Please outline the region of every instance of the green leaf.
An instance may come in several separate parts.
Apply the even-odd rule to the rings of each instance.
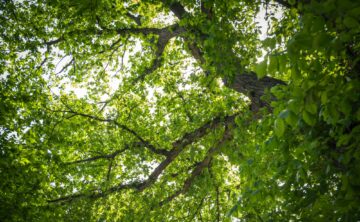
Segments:
[[[270,49],[274,49],[276,45],[276,39],[274,38],[266,38],[263,42],[264,47],[269,47]]]
[[[305,107],[306,111],[307,111],[312,114],[316,114],[317,112],[317,105],[312,98],[313,97],[311,97],[307,99],[305,105]]]
[[[360,25],[358,21],[354,18],[350,16],[345,16],[344,20],[343,21],[344,25],[349,28],[359,28]]]
[[[308,112],[307,111],[303,111],[302,113],[303,119],[305,122],[307,124],[311,126],[314,126],[316,123],[316,117]]]
[[[356,191],[360,185],[360,97],[359,64],[360,0],[206,1],[181,0],[177,1],[129,0],[125,1],[95,0],[61,1],[3,0],[0,7],[0,173],[0,221],[272,221],[358,221],[360,213],[360,201]],[[265,40],[261,40],[259,24],[269,23]],[[86,96],[80,98],[80,88],[86,90]],[[286,7],[277,9],[273,2],[277,2]],[[264,61],[259,61],[260,55],[264,55]]]
[[[289,109],[290,110],[295,113],[296,113],[296,114],[300,112],[302,108],[301,105],[300,101],[298,101],[300,100],[290,99],[287,104],[287,105]]]
[[[330,39],[331,40],[327,34],[323,32],[321,32],[317,34],[316,35],[313,40],[313,45],[314,49],[318,49],[320,50],[325,49],[322,47],[325,47],[330,44],[331,44],[331,43]]]
[[[274,129],[276,136],[280,138],[281,137],[282,137],[285,131],[285,124],[283,119],[281,118],[277,118],[274,123]]]
[[[295,5],[296,4],[296,0],[288,0],[288,3],[291,5]]]
[[[291,77],[296,81],[300,80],[302,77],[301,78],[301,73],[299,69],[297,67],[293,67],[292,69],[291,67]]]
[[[278,65],[280,74],[282,74],[286,71],[286,67],[287,63],[286,57],[285,55],[282,55],[278,56]]]
[[[289,111],[288,114],[285,119],[286,123],[288,123],[290,125],[294,127],[296,126],[298,121],[298,117],[291,111]]]
[[[261,62],[255,66],[255,71],[257,75],[258,78],[260,79],[264,77],[265,75],[266,77],[267,65],[267,59],[263,59],[265,60]]]
[[[278,71],[278,60],[277,56],[269,56],[269,64],[268,69],[269,73],[273,74]]]

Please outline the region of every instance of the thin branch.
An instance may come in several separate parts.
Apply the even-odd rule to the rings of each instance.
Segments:
[[[146,180],[142,181],[135,181],[125,184],[121,184],[111,187],[107,190],[103,191],[99,189],[94,190],[89,194],[82,193],[74,194],[48,201],[48,203],[70,202],[76,199],[83,198],[97,198],[106,196],[106,195],[126,189],[134,189],[140,192],[152,185],[157,180],[160,175],[176,158],[184,149],[187,146],[195,142],[201,138],[206,135],[209,129],[214,129],[223,124],[227,127],[230,124],[234,123],[235,114],[231,116],[223,117],[224,118],[218,117],[208,122],[197,129],[191,132],[186,134],[181,138],[172,143],[172,149],[165,159],[159,164]],[[193,172],[201,171],[202,168],[196,167]],[[211,149],[207,152],[211,153],[216,151],[215,150]],[[222,137],[227,139],[227,136]],[[206,161],[210,161],[205,159],[204,164]],[[227,135],[228,133],[223,134]]]
[[[202,215],[200,210],[199,213],[199,220],[202,222],[203,222],[203,220]]]
[[[185,172],[188,172],[192,169],[194,168],[202,162],[195,162],[195,163],[186,168],[185,170]],[[178,172],[170,174],[171,177],[176,177],[182,172],[184,172],[184,171],[180,171],[180,172]]]
[[[39,66],[36,67],[36,70],[40,69],[46,62],[48,58],[46,57],[45,57],[42,62],[41,62]]]
[[[217,209],[216,207],[217,211],[217,221],[220,222],[220,209],[219,194],[219,188],[220,187],[216,186],[216,203]]]
[[[62,37],[60,37],[54,40],[51,40],[47,42],[44,43],[48,46],[54,45],[64,40],[64,38]]]
[[[126,47],[127,42],[129,38],[129,35],[125,40],[124,44],[121,44],[114,48],[111,52],[108,58],[108,62],[106,64],[104,68],[103,66],[103,70],[100,75],[104,73],[105,73],[107,68],[110,63],[110,61],[112,61],[113,56],[115,53],[120,47],[125,45]],[[120,42],[121,38],[119,38],[119,40],[114,43],[110,46],[110,50],[111,49],[115,46]],[[122,58],[121,59],[121,70],[123,66],[123,57],[125,53],[126,49],[125,47],[123,54]],[[106,108],[104,107],[108,104],[104,104],[103,108]]]
[[[204,159],[199,163],[191,173],[190,177],[187,178],[184,183],[181,189],[180,189],[173,194],[168,197],[164,200],[159,203],[160,207],[167,203],[171,202],[174,199],[181,194],[186,193],[189,189],[197,176],[199,176],[202,172],[204,168],[208,166],[213,156],[224,144],[227,141],[231,138],[230,130],[228,126],[229,125],[226,125],[224,134],[221,140],[213,147],[208,150],[206,155]]]
[[[219,187],[215,180],[216,180],[212,172],[211,166],[211,162],[208,166],[208,168],[210,176],[214,181],[215,190],[216,196],[216,209],[217,213],[216,217],[218,222],[220,222],[220,205],[219,196],[220,192],[219,191]]]
[[[84,197],[87,195],[83,194],[79,193],[80,194],[75,194],[67,196],[66,196],[59,198],[51,200],[46,201],[49,203],[64,202],[70,202],[75,199],[82,198],[80,197]]]
[[[194,221],[194,219],[199,212],[200,212],[203,205],[205,198],[206,200],[207,195],[207,193],[201,200],[192,216],[189,221],[190,222]]]
[[[121,66],[119,70],[117,71],[122,71],[124,66],[124,59],[127,48],[127,44],[130,37],[128,36],[125,41],[124,49],[121,57]],[[118,73],[114,74],[114,77],[116,74]]]
[[[46,55],[45,57],[42,61],[39,66],[36,67],[36,70],[40,69],[43,65],[47,62],[48,58]],[[46,52],[49,53],[50,53],[51,50],[49,46],[46,47]]]
[[[120,37],[110,45],[109,50],[113,49],[118,43],[120,43],[121,40],[122,40],[122,36]],[[106,52],[108,50],[103,50],[99,52],[101,54]],[[118,48],[122,45],[120,44],[120,46],[116,47]],[[113,50],[112,53],[113,54],[115,50]]]
[[[171,154],[170,153],[168,150],[164,149],[159,149],[157,148],[148,141],[143,138],[136,132],[132,129],[131,129],[125,125],[119,123],[115,121],[113,121],[115,125],[126,131],[130,133],[134,136],[141,141],[142,145],[143,145],[148,148],[148,149],[154,153],[163,155],[167,156]]]
[[[139,186],[138,190],[141,191],[145,189],[154,183],[162,172],[164,171],[169,164],[175,160],[177,156],[181,153],[186,146],[191,144],[206,135],[209,129],[214,129],[223,123],[227,125],[234,122],[234,116],[229,116],[224,118],[224,122],[222,122],[220,117],[216,118],[190,133],[185,134],[182,138],[172,143],[172,149],[169,156],[162,162],[158,166],[144,183]],[[201,165],[200,163],[193,171],[198,171]],[[213,151],[208,151],[211,152]]]
[[[137,132],[125,125],[120,123],[115,120],[111,119],[106,119],[99,117],[87,114],[76,112],[70,109],[71,110],[62,110],[54,111],[53,109],[53,112],[63,112],[75,114],[75,115],[84,117],[98,121],[103,122],[113,123],[114,124],[123,130],[131,134],[137,138],[139,141],[140,139],[141,144],[151,151],[151,152],[162,155],[167,156],[170,154],[170,151],[169,151],[165,149],[159,149],[157,148],[148,141],[141,137]]]
[[[148,28],[144,27],[144,28],[131,27],[114,29],[109,29],[105,27],[102,27],[102,29],[92,30],[76,30],[66,33],[60,37],[56,39],[45,42],[44,43],[45,45],[50,46],[54,45],[67,39],[65,36],[74,36],[75,34],[80,35],[86,35],[93,34],[100,35],[104,33],[114,32],[114,31],[121,35],[128,34],[141,34],[146,35],[153,34],[160,35],[163,30],[166,29],[170,29],[175,25],[170,25],[170,26],[163,28]]]
[[[67,57],[72,55],[64,55],[57,63],[55,66],[57,69],[58,65]]]
[[[110,179],[111,172],[113,163],[113,159],[111,159],[108,167],[107,175],[106,180],[109,181]]]
[[[183,33],[185,30],[177,24],[171,26],[161,29],[162,30],[158,33],[159,37],[156,46],[155,58],[152,63],[152,65],[144,70],[142,74],[135,79],[135,82],[142,81],[145,77],[153,72],[160,67],[163,61],[163,59],[162,55],[170,39]]]
[[[175,93],[179,96],[183,104],[183,106],[184,108],[187,103],[181,91],[180,91],[176,89],[175,88]],[[188,110],[188,109],[185,108],[184,111],[189,121],[191,122],[193,121],[193,117],[192,116]]]
[[[56,75],[57,75],[63,72],[64,71],[71,65],[75,62],[74,58],[73,58],[64,66],[63,67],[58,73],[57,71]]]
[[[126,146],[125,148],[117,150],[109,154],[104,155],[100,155],[88,158],[75,161],[71,162],[64,163],[68,165],[81,163],[94,161],[100,159],[113,159],[118,155],[124,152],[129,149],[129,146]]]

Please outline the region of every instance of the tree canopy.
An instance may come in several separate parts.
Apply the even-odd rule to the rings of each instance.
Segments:
[[[0,221],[355,221],[360,219],[360,26],[360,1],[346,0],[177,0],[0,0]]]

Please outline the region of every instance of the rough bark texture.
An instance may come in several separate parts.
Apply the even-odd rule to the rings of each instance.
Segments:
[[[250,98],[252,102],[251,109],[252,111],[257,112],[260,108],[265,107],[270,108],[268,102],[261,99],[264,94],[266,90],[276,85],[285,84],[283,81],[273,78],[267,76],[259,80],[254,72],[250,72],[248,73],[244,73],[236,75],[233,81],[231,82],[224,81],[226,86],[246,95]]]
[[[279,84],[285,84],[283,81],[267,76],[261,79],[258,79],[256,73],[250,72],[238,72],[234,79],[231,81],[226,81],[224,78],[224,82],[226,86],[246,95],[250,98],[252,103],[250,108],[254,113],[258,112],[261,107],[267,107],[271,110],[270,106],[268,102],[261,99],[264,94],[266,90]],[[185,37],[189,50],[193,57],[197,60],[200,65],[202,65],[206,62],[202,52],[199,46],[203,43],[197,42]],[[169,6],[170,10],[174,13],[176,17],[180,20],[189,15],[181,4],[176,2]],[[233,56],[236,57],[232,60],[238,61],[239,60],[234,53]],[[207,10],[206,12],[207,14],[212,13]],[[205,73],[208,73],[208,70],[204,70]],[[188,28],[184,27],[185,31]]]
[[[196,177],[200,175],[206,167],[209,167],[209,165],[213,156],[217,153],[224,144],[224,143],[232,138],[231,130],[230,129],[228,124],[232,124],[233,119],[230,119],[225,122],[226,123],[225,127],[225,131],[223,135],[222,139],[219,140],[216,145],[208,150],[207,153],[201,162],[199,162],[190,174],[190,176],[186,179],[181,188],[171,195],[162,201],[160,203],[160,207],[161,206],[169,202],[170,202],[181,194],[186,193],[190,188]]]

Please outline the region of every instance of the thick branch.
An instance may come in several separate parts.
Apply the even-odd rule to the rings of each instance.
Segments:
[[[172,145],[172,149],[168,155],[155,169],[150,175],[147,179],[141,182],[137,181],[125,184],[120,184],[116,186],[111,187],[107,190],[103,191],[100,189],[95,190],[89,194],[82,193],[76,194],[71,195],[48,201],[50,203],[65,202],[69,202],[81,198],[96,198],[105,196],[112,193],[120,191],[126,189],[134,189],[138,191],[142,191],[150,186],[157,180],[160,175],[176,158],[184,149],[186,146],[191,144],[204,136],[208,131],[216,128],[223,123],[226,127],[227,126],[234,123],[235,115],[231,115],[223,118],[219,117],[216,118],[190,133],[185,134],[182,138],[175,141]],[[198,165],[193,171],[200,171]],[[212,149],[207,152],[212,153],[216,151]]]
[[[239,69],[236,74],[233,84],[226,84],[229,87],[239,92],[249,96],[252,101],[252,105],[251,110],[257,112],[260,108],[265,106],[269,107],[269,104],[265,101],[261,100],[261,96],[264,95],[266,89],[270,88],[278,84],[286,84],[282,81],[271,77],[266,77],[259,80],[254,72],[244,72]],[[201,40],[195,40],[185,37],[185,40],[193,57],[202,65],[206,62],[201,49],[198,45],[202,45]],[[169,6],[170,9],[180,20],[186,16],[189,16],[182,5],[177,2],[170,5]],[[240,67],[240,61],[234,53],[232,60],[238,61]],[[208,69],[203,71],[208,72]],[[228,81],[224,80],[225,83]],[[206,35],[203,36],[206,37]]]
[[[148,180],[143,183],[139,188],[140,191],[143,190],[149,186],[154,183],[159,176],[169,164],[175,160],[177,156],[181,153],[186,146],[191,144],[202,137],[207,134],[208,131],[217,128],[222,122],[220,117],[219,117],[207,123],[201,127],[190,133],[185,134],[182,138],[178,140],[173,143],[173,148],[170,152],[170,155],[162,162],[160,164],[153,172],[149,177]],[[233,123],[235,116],[229,116],[225,118],[223,123],[226,125]]]
[[[173,2],[169,7],[170,9],[175,15],[180,21],[187,13],[184,8],[181,4],[177,2]],[[166,1],[162,1],[165,3],[166,3]]]
[[[212,7],[208,8],[205,6],[205,1],[202,0],[201,2],[200,0],[201,8],[202,13],[206,14],[207,18],[208,19],[212,19],[213,15],[213,9]]]
[[[170,196],[164,200],[159,203],[160,205],[161,206],[171,201],[181,194],[185,193],[188,191],[196,177],[200,175],[204,169],[208,166],[211,160],[214,155],[224,144],[227,141],[231,138],[230,130],[227,124],[225,130],[225,131],[223,136],[221,140],[219,140],[217,144],[213,147],[208,150],[206,155],[204,159],[199,163],[191,173],[190,177],[187,178],[184,183],[181,189],[180,189]]]
[[[140,15],[136,16],[128,12],[126,13],[127,17],[128,17],[133,20],[136,24],[140,26],[141,24],[141,19]]]
[[[265,101],[261,100],[261,96],[265,95],[265,90],[270,88],[276,85],[286,85],[283,81],[270,77],[266,76],[262,79],[258,79],[255,73],[251,72],[243,73],[235,76],[234,80],[230,83],[224,81],[226,86],[246,95],[249,96],[252,101],[252,105],[251,110],[258,111],[262,107],[266,107],[270,108],[269,104]]]
[[[148,75],[150,74],[160,67],[163,61],[163,59],[162,55],[164,51],[166,46],[171,38],[172,38],[179,35],[185,31],[183,28],[176,24],[172,26],[171,26],[161,29],[159,33],[158,34],[159,36],[157,41],[155,54],[155,58],[153,61],[151,66],[145,69],[143,73],[138,77],[136,78],[135,82],[142,80]]]

